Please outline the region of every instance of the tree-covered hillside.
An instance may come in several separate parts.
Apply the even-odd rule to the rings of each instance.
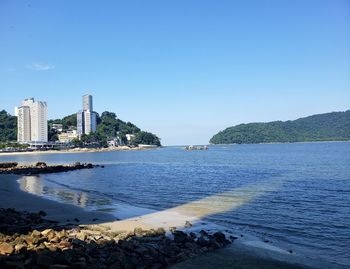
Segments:
[[[117,118],[116,114],[112,112],[104,111],[100,117],[97,113],[97,128],[96,132],[89,135],[84,135],[81,142],[87,143],[91,143],[95,142],[99,143],[105,147],[107,139],[112,138],[119,137],[126,145],[127,141],[126,134],[131,134],[135,135],[134,141],[131,141],[131,144],[152,144],[160,146],[161,145],[160,140],[156,135],[149,133],[141,131],[137,126],[130,122],[125,122]],[[72,114],[63,118],[49,121],[49,124],[58,123],[63,124],[63,129],[67,129],[72,126],[76,126],[77,119],[76,114]],[[56,138],[53,134],[52,138]],[[76,140],[75,142],[79,144]]]
[[[48,121],[49,125],[54,123],[58,124],[62,124],[63,125],[63,129],[67,129],[71,127],[72,126],[77,126],[77,118],[76,113],[70,115],[63,117],[65,118],[59,119],[53,119]]]
[[[82,140],[87,143],[97,142],[105,146],[107,139],[118,137],[126,144],[127,142],[126,134],[131,134],[135,135],[135,139],[130,143],[134,145],[141,144],[152,144],[160,146],[161,145],[160,140],[157,136],[151,133],[141,131],[138,127],[130,122],[125,122],[117,118],[116,114],[112,112],[104,111],[100,117],[97,113],[97,128],[96,132],[89,135],[83,135]],[[17,117],[9,115],[4,109],[0,113],[0,142],[5,142],[16,141],[17,137]],[[63,125],[63,130],[67,130],[71,128],[75,128],[77,124],[77,119],[76,114],[72,114],[60,119],[48,120],[49,130],[49,141],[57,141],[57,132],[50,128],[54,123],[61,124]]]
[[[0,112],[0,142],[15,141],[17,140],[17,117],[13,116],[12,116],[4,110],[3,110],[1,111]]]
[[[210,143],[215,144],[228,144],[235,143],[239,144],[262,143],[285,142],[296,142],[319,141],[343,141],[350,140],[350,110],[343,112],[335,112],[315,115],[291,121],[277,121],[265,123],[256,123],[242,124],[227,128],[215,135],[210,139]]]

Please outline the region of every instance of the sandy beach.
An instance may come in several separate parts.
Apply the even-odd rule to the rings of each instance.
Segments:
[[[48,154],[57,154],[78,153],[88,153],[103,152],[124,151],[148,150],[157,149],[157,147],[153,148],[143,147],[133,147],[133,148],[126,146],[117,146],[119,147],[99,148],[78,148],[62,150],[56,150],[36,151],[15,152],[4,152],[0,151],[0,157],[2,156],[6,156],[27,155]]]
[[[106,213],[94,211],[86,211],[82,208],[45,199],[25,192],[20,189],[17,180],[21,177],[16,175],[0,175],[0,207],[5,208],[14,208],[18,210],[33,212],[44,210],[47,215],[45,218],[56,221],[63,225],[74,222],[74,218],[79,220],[76,224],[90,225],[91,224],[108,229],[112,232],[118,232],[123,231],[132,232],[136,228],[141,228],[144,230],[155,229],[162,227],[167,230],[175,227],[178,229],[184,229],[188,232],[192,231],[197,232],[202,229],[216,231],[221,227],[203,222],[202,217],[211,212],[208,208],[208,204],[214,204],[217,197],[213,197],[178,207],[162,211],[152,211],[138,212],[135,217],[135,212],[131,212],[127,213],[122,211],[120,217],[124,220],[116,220],[116,216]],[[208,254],[174,265],[174,268],[217,268],[218,263],[223,268],[230,268],[234,265],[238,268],[253,268],[244,266],[251,264],[251,266],[255,264],[255,268],[305,268],[295,265],[291,265],[284,262],[298,262],[298,259],[290,255],[284,250],[272,247],[265,244],[260,245],[252,239],[250,241],[250,247],[248,238],[243,239],[239,238],[230,248],[230,250],[222,250],[218,253]],[[241,202],[236,196],[234,200],[228,201],[226,204],[236,203],[238,206]],[[271,259],[276,257],[278,260]],[[188,226],[189,222],[192,227]]]
[[[43,209],[47,214],[47,218],[64,224],[71,221],[75,218],[79,219],[79,223],[90,224],[97,222],[91,220],[98,218],[99,221],[103,222],[115,220],[115,217],[107,213],[95,212],[90,212],[86,211],[81,208],[71,205],[60,203],[42,198],[20,190],[17,180],[22,176],[14,175],[0,175],[0,207],[5,208],[14,208],[22,211],[37,212]]]

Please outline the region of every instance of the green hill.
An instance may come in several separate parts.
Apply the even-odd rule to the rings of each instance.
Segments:
[[[160,140],[157,136],[151,133],[143,131],[131,122],[125,122],[117,118],[116,114],[112,112],[105,111],[101,115],[97,115],[97,128],[96,132],[88,135],[82,135],[82,142],[98,142],[102,145],[106,145],[107,138],[120,137],[122,141],[126,144],[127,142],[126,134],[131,134],[135,135],[135,137],[131,144],[135,144],[161,145]],[[63,129],[67,129],[72,126],[76,126],[77,121],[76,114],[72,114],[67,116],[62,119],[50,120],[49,125],[54,123],[58,123],[63,124]],[[48,135],[50,140],[55,140],[56,138],[54,132]]]
[[[98,142],[105,146],[108,138],[119,136],[123,142],[127,143],[126,134],[135,134],[134,144],[148,144],[161,145],[160,140],[157,136],[151,133],[142,131],[135,125],[129,122],[125,122],[117,118],[116,113],[105,111],[101,115],[97,115],[97,128],[96,132],[89,135],[84,135],[83,140],[86,142]],[[17,140],[17,117],[11,115],[4,110],[0,111],[0,142],[13,142]],[[53,119],[48,121],[49,129],[49,140],[53,141],[57,140],[57,133],[49,127],[54,123],[58,123],[63,125],[63,129],[66,130],[77,125],[77,119],[76,114],[72,114],[60,119]]]
[[[17,118],[14,116],[12,116],[4,110],[0,110],[0,142],[15,141],[17,140]]]
[[[343,112],[334,112],[309,116],[292,121],[278,121],[263,123],[256,123],[242,124],[231,127],[219,132],[210,139],[210,143],[215,144],[231,144],[235,143],[240,144],[263,143],[284,142],[296,142],[319,141],[345,141],[350,140],[350,110]]]

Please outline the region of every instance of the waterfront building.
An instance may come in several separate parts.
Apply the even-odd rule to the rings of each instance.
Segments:
[[[68,143],[72,141],[73,139],[78,138],[78,135],[76,130],[70,130],[66,132],[63,132],[59,134],[58,135],[59,142],[64,143]]]
[[[109,138],[107,141],[108,147],[116,147],[122,145],[122,141],[118,135],[117,137],[113,138]]]
[[[125,135],[126,137],[129,144],[135,137],[135,135],[133,134],[127,134]]]
[[[58,132],[62,132],[63,130],[63,124],[57,124],[53,123],[51,128],[56,131]]]
[[[77,131],[78,135],[87,134],[89,134],[96,131],[97,124],[96,120],[97,114],[93,110],[93,100],[91,95],[84,95],[82,99],[83,101],[83,110],[78,112],[77,115]]]
[[[17,138],[18,142],[27,143],[31,142],[35,143],[37,142],[42,143],[46,143],[48,140],[47,112],[47,102],[35,101],[33,97],[22,101],[22,105],[17,109],[17,119],[18,127]]]
[[[30,110],[28,106],[19,106],[21,107],[17,108],[17,127],[18,125],[17,138],[18,142],[19,142],[23,143],[28,142],[31,140],[30,121]]]

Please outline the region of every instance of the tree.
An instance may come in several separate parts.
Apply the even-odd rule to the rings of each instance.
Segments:
[[[56,124],[62,124],[64,130],[68,130],[70,127],[71,126],[77,126],[77,117],[76,113],[70,115],[63,117],[65,118],[60,119],[56,119],[50,120],[48,121],[49,125]]]
[[[134,144],[139,145],[137,144],[155,145],[159,146],[161,145],[160,140],[157,136],[153,134],[148,132],[141,131],[137,133],[133,141]]]
[[[0,142],[15,141],[17,140],[17,117],[11,115],[4,110],[0,111]]]

